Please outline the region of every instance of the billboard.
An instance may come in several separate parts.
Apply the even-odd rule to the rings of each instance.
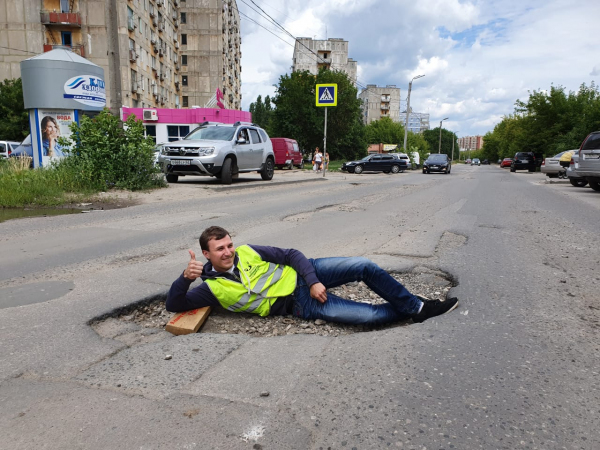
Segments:
[[[58,142],[59,137],[65,138],[69,138],[71,134],[70,125],[74,120],[74,111],[70,110],[43,110],[38,110],[39,129],[41,134],[42,152],[42,160],[45,165],[50,159],[64,157],[66,149]]]

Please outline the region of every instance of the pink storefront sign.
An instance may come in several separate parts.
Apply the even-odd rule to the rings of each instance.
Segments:
[[[239,121],[246,122],[252,122],[252,117],[251,113],[246,111],[211,108],[177,109],[159,108],[132,108],[122,107],[122,119],[125,121],[131,114],[135,115],[137,119],[143,120],[143,111],[149,109],[157,111],[158,120],[144,120],[145,124],[158,124],[162,123],[175,124],[200,124],[207,121],[211,122],[230,123],[234,123]]]

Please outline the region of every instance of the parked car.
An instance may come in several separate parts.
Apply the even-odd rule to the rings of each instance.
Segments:
[[[577,172],[579,175],[587,180],[591,188],[596,191],[600,191],[600,130],[589,134],[583,142],[579,150]]]
[[[510,171],[514,172],[518,170],[527,170],[530,172],[534,172],[536,167],[536,163],[535,156],[533,152],[517,152],[513,158]]]
[[[0,141],[0,158],[7,158],[11,156],[12,154],[20,144],[19,142],[11,141]]]
[[[423,173],[439,172],[443,172],[450,175],[451,169],[451,161],[447,154],[437,154],[430,154],[423,164]]]
[[[180,176],[213,176],[219,178],[222,184],[231,184],[233,178],[240,173],[259,172],[263,180],[272,180],[274,171],[275,159],[272,144],[266,132],[261,128],[251,123],[239,122],[232,124],[225,124],[210,122],[205,122],[186,136],[181,140],[164,144],[158,159],[159,164],[169,183],[176,183]]]
[[[572,155],[579,150],[575,149],[561,152],[551,157],[547,157],[543,159],[541,166],[541,172],[546,174],[550,178],[556,178],[563,169],[564,168],[560,165],[559,158],[569,151]]]
[[[471,165],[476,165],[480,166],[481,164],[479,159],[478,158],[474,158],[471,162]]]
[[[389,153],[397,158],[403,160],[407,163],[407,168],[413,169],[412,168],[412,164],[411,164],[409,156],[405,153]]]
[[[579,163],[579,156],[576,152],[572,157],[570,165],[567,169],[567,176],[571,184],[576,187],[584,187],[588,185],[588,181],[578,173],[579,166],[578,161]]]
[[[275,157],[275,166],[280,169],[286,167],[291,169],[295,166],[301,169],[304,167],[304,163],[303,158],[296,140],[285,138],[271,138],[271,141]]]
[[[481,165],[490,165],[490,163],[488,159],[484,159],[481,163]]]
[[[471,164],[472,160],[470,158],[465,160],[465,164]]]
[[[512,158],[504,158],[500,163],[500,167],[502,168],[507,167],[511,167],[512,163]]]
[[[390,154],[372,154],[365,157],[360,160],[347,162],[342,165],[341,170],[351,173],[359,174],[365,171],[375,171],[387,173],[397,173],[402,172],[407,169],[407,164],[405,160],[402,160]]]

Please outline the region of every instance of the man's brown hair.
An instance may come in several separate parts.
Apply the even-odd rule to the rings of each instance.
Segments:
[[[205,251],[209,251],[208,242],[213,239],[219,240],[229,235],[230,236],[229,232],[223,228],[218,226],[212,226],[205,229],[201,235],[199,241],[201,249]]]

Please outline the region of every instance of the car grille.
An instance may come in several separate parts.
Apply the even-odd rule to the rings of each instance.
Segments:
[[[199,154],[198,150],[194,149],[190,149],[173,147],[169,147],[165,149],[168,156],[183,156],[194,157],[199,156]]]

